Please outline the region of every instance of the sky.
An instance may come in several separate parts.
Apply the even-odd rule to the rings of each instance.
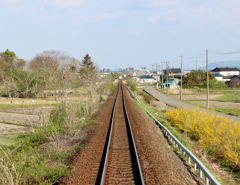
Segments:
[[[195,69],[197,60],[197,68],[202,67],[206,65],[206,50],[209,50],[208,58],[209,63],[221,61],[240,60],[240,53],[229,55],[220,55],[215,52],[223,53],[240,50],[240,0],[203,0],[199,1],[185,0],[75,0],[0,0],[0,53],[8,49],[15,52],[18,57],[30,61],[35,55],[47,50],[59,50],[81,61],[88,52],[94,62],[98,63],[100,69],[107,68],[115,71],[119,65],[127,68],[128,64],[137,69],[141,67],[146,67],[152,70],[152,64],[161,64],[162,61],[167,62],[169,66],[177,68],[181,67],[181,56],[183,56],[183,69]]]

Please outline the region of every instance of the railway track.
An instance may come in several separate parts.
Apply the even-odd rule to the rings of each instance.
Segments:
[[[96,184],[144,184],[140,165],[132,132],[124,101],[124,96],[122,86],[123,85],[119,84],[118,89],[118,94],[116,98],[112,114],[111,123],[110,122],[109,132],[105,148],[105,150],[102,161],[104,163],[99,171],[99,182]]]

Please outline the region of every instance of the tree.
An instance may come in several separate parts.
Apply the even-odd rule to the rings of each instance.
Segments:
[[[13,65],[14,58],[15,60],[17,58],[16,54],[12,51],[9,51],[8,48],[5,52],[1,52],[0,55],[2,59],[11,65]]]
[[[92,97],[93,101],[99,100],[98,99],[99,94],[98,91],[98,85],[97,83],[98,75],[97,71],[99,71],[98,66],[91,61],[91,56],[90,58],[89,54],[86,54],[83,60],[81,61],[80,66],[80,71],[79,69],[80,76],[82,80],[82,85],[85,86],[90,93]]]
[[[199,69],[197,72],[197,70],[193,70],[189,73],[188,73],[186,77],[184,77],[183,84],[183,86],[192,88],[193,87],[196,85],[203,85],[203,84],[207,79],[207,72]],[[215,77],[209,70],[209,80],[214,79],[215,79]]]
[[[91,58],[88,53],[83,57],[85,58],[81,61],[80,66],[80,70],[79,72],[84,78],[86,71],[95,71],[95,67],[93,61],[92,63]]]
[[[12,93],[15,92],[15,80],[13,76],[15,70],[14,61],[18,60],[16,55],[13,51],[9,51],[8,48],[5,52],[1,52],[0,55],[0,70],[2,83],[4,84],[7,90],[9,98],[11,99],[11,104],[13,100],[13,98]],[[14,93],[15,95],[17,94],[15,93]]]
[[[49,71],[55,70],[59,67],[61,59],[61,55],[63,55],[64,54],[59,51],[55,50],[52,50],[48,51],[43,51],[42,53],[36,54],[34,58],[30,61],[30,69],[38,70],[40,69],[44,69],[51,70]]]
[[[30,61],[30,69],[39,73],[41,70],[43,81],[42,85],[43,84],[45,84],[45,89],[54,90],[55,92],[55,100],[57,100],[57,94],[59,93],[61,97],[62,103],[66,103],[67,91],[67,90],[75,85],[76,79],[75,81],[73,80],[77,77],[76,76],[75,72],[78,67],[78,65],[79,61],[76,59],[67,55],[66,53],[55,50],[51,50],[49,51],[43,51],[42,53],[36,54],[34,58]],[[36,81],[35,87],[39,86],[38,85],[36,80],[35,83]]]

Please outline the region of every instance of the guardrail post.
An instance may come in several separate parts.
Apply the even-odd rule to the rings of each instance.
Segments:
[[[191,164],[191,157],[188,156],[188,163]]]
[[[182,156],[185,157],[185,152],[183,150]]]
[[[201,169],[199,169],[199,172],[200,178],[203,178],[203,173]]]
[[[209,185],[209,180],[206,176],[205,179],[205,185]]]
[[[194,163],[194,168],[195,172],[197,169],[197,165],[198,164]]]

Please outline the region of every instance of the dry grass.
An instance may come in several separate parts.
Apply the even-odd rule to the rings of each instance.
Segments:
[[[199,92],[193,89],[182,89],[182,93],[185,94],[192,94],[199,93]],[[179,90],[177,89],[169,89],[168,92],[171,94],[180,94]],[[167,90],[167,89],[162,90],[165,92],[167,92]]]
[[[0,183],[4,184],[13,185],[19,185],[20,183],[20,175],[17,171],[15,167],[15,165],[12,159],[11,158],[11,153],[6,153],[0,146],[0,152],[2,155],[0,157],[0,181],[1,179]]]
[[[157,108],[158,110],[162,112],[166,112],[168,108],[168,107],[164,102],[153,100],[151,100],[150,105]]]
[[[43,99],[39,98],[38,99],[26,98],[14,98],[13,101],[12,105],[26,105],[33,104],[31,105],[44,104],[54,104],[62,102],[59,96],[57,100],[58,101],[54,100],[54,96],[48,96],[47,99]],[[87,96],[68,96],[67,99],[68,103],[69,102],[77,100],[88,100],[91,98]],[[0,97],[0,104],[5,104],[3,105],[11,104],[11,100],[10,98]]]

